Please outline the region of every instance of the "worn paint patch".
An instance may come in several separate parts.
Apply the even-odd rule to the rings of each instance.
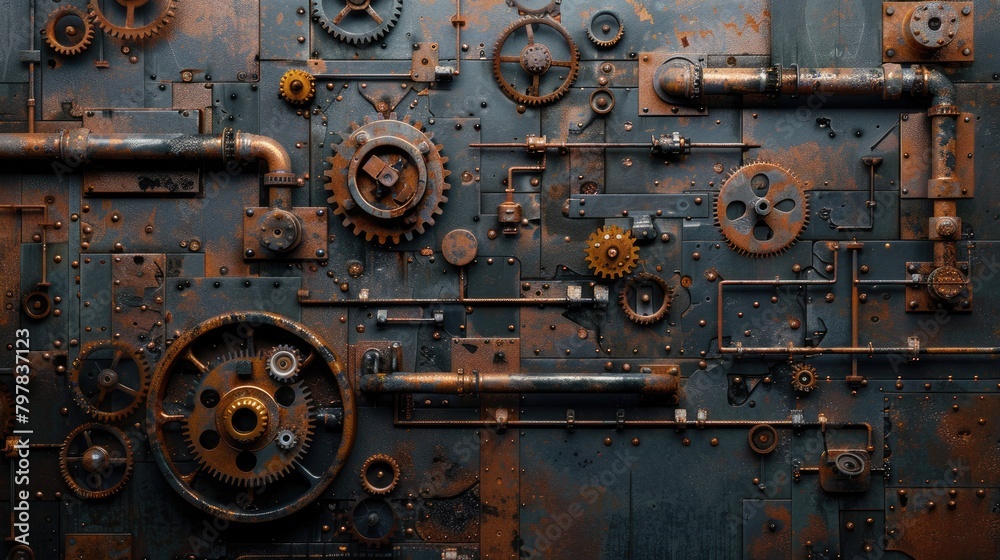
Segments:
[[[645,22],[654,23],[651,13],[647,10],[645,6],[641,4],[636,0],[625,0],[631,6],[632,6],[637,16],[641,21]]]

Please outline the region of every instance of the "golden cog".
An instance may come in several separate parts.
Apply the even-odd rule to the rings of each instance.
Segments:
[[[607,279],[619,278],[632,271],[637,264],[639,248],[635,246],[635,239],[630,232],[615,225],[611,225],[603,228],[599,228],[588,237],[585,253],[589,267],[598,275]]]
[[[269,414],[265,405],[259,399],[252,397],[241,397],[231,402],[226,408],[222,416],[222,423],[226,431],[234,440],[245,443],[253,441],[261,437],[267,428],[269,419]]]
[[[308,103],[314,98],[316,90],[315,86],[316,82],[315,77],[311,74],[302,70],[294,69],[289,69],[282,77],[279,84],[279,96],[287,102],[293,105],[302,105]]]

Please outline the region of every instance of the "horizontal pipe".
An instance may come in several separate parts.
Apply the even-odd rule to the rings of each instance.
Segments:
[[[620,393],[674,395],[678,389],[678,375],[645,373],[608,375],[543,373],[413,372],[399,372],[390,374],[366,374],[361,376],[360,389],[367,393],[426,393],[460,395],[472,395],[498,393]]]
[[[160,160],[189,159],[244,163],[263,161],[269,169],[264,178],[264,185],[291,186],[297,183],[287,151],[273,138],[226,129],[221,135],[195,135],[175,133],[152,134],[136,133],[95,134],[83,127],[54,133],[14,133],[0,134],[0,159],[50,159],[63,161],[72,166],[93,161],[110,160]]]

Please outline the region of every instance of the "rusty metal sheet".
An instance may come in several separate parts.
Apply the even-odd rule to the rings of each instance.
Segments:
[[[156,355],[162,352],[164,342],[165,316],[164,309],[166,277],[166,254],[123,254],[111,257],[113,293],[112,298],[112,325],[113,337],[137,348],[146,348]]]
[[[65,560],[132,560],[133,538],[132,534],[106,533],[65,533]]]
[[[888,63],[918,63],[922,62],[939,63],[953,62],[968,63],[975,61],[975,43],[974,39],[975,17],[973,2],[882,2],[882,61]],[[947,42],[942,46],[937,46],[938,41]],[[921,11],[928,15],[921,17]]]

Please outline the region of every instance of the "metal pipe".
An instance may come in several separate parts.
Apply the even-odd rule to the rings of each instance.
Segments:
[[[365,374],[360,377],[360,389],[367,393],[428,393],[458,395],[472,395],[498,393],[627,393],[672,395],[678,393],[678,375],[642,373],[608,375],[544,373],[485,373],[460,371],[456,373],[448,372],[400,372],[389,374]]]
[[[56,159],[75,165],[97,160],[136,160],[149,159],[164,160],[179,159],[218,160],[224,162],[248,163],[261,160],[267,165],[268,171],[264,176],[264,184],[268,186],[292,186],[297,184],[297,179],[291,168],[291,159],[283,147],[273,138],[226,129],[221,135],[157,134],[95,134],[81,127],[50,134],[38,133],[18,133],[0,134],[0,159]]]

